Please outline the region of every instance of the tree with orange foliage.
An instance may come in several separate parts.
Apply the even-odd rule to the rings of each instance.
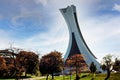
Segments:
[[[16,60],[21,68],[25,70],[25,76],[27,76],[27,74],[38,74],[36,73],[37,71],[35,70],[39,70],[38,67],[39,69],[39,64],[38,66],[39,62],[38,55],[33,52],[22,51],[21,50],[17,56],[16,55]]]
[[[75,54],[67,58],[66,63],[67,66],[70,67],[75,67],[76,68],[75,72],[76,70],[76,80],[80,80],[79,79],[78,71],[81,71],[81,67],[82,68],[86,66],[86,64],[84,60],[83,55],[79,54]]]
[[[7,71],[6,60],[5,62],[4,58],[0,56],[0,77],[4,77],[6,75]]]
[[[6,74],[2,77],[13,77],[14,76],[15,77],[18,72],[19,69],[17,69],[16,61],[15,58],[17,54],[16,54],[18,50],[16,49],[3,49],[5,50],[0,50],[0,54],[5,61],[6,69],[7,67],[7,72],[4,73]]]
[[[43,74],[47,74],[46,80],[48,79],[49,74],[53,75],[52,76],[52,79],[54,79],[54,75],[52,74],[56,73],[61,72],[63,64],[62,58],[62,54],[60,52],[54,51],[52,52],[49,53],[49,54],[42,56],[42,58],[40,60],[40,72]]]

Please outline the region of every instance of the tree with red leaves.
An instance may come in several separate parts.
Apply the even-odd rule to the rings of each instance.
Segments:
[[[2,77],[15,77],[18,73],[19,75],[19,70],[21,70],[17,68],[16,59],[15,59],[17,54],[16,54],[18,50],[18,49],[13,48],[15,49],[10,49],[0,50],[0,54],[3,59],[5,60],[5,64],[7,69],[7,72],[4,73],[6,74]]]
[[[6,62],[4,58],[0,56],[0,77],[4,77],[6,75],[7,69]]]
[[[62,58],[62,54],[60,52],[54,51],[52,52],[49,53],[49,54],[42,56],[42,58],[40,60],[40,72],[43,74],[47,74],[46,80],[48,79],[49,74],[53,75],[52,76],[52,79],[54,79],[54,75],[52,74],[56,73],[61,72],[63,64]]]
[[[38,69],[39,71],[39,64],[38,66],[39,62],[38,55],[33,52],[21,51],[20,51],[18,55],[17,54],[16,59],[17,63],[18,61],[19,67],[24,68],[25,72],[25,76],[27,76],[27,74],[38,74],[36,73]]]
[[[76,80],[79,80],[78,70],[80,72],[82,67],[83,69],[86,65],[85,61],[84,60],[83,55],[79,54],[75,54],[67,58],[66,63],[67,66],[69,67],[73,67],[74,68],[75,67],[76,68],[75,73],[76,71]]]

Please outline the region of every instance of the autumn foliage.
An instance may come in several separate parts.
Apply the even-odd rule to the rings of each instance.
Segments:
[[[3,57],[0,56],[0,76],[2,76],[3,77],[7,71],[6,61],[5,61]]]
[[[73,55],[67,58],[66,62],[65,63],[66,66],[71,67],[77,67],[83,69],[85,69],[83,68],[87,66],[83,57],[84,56],[80,54],[76,54],[74,55]]]
[[[14,52],[14,50],[8,49],[4,50],[0,50],[0,77],[4,77],[8,78],[13,77],[18,77],[22,75],[24,71],[26,74],[34,74],[38,71],[37,70],[39,71],[39,62],[38,55],[37,55],[33,52],[21,51],[17,53]]]
[[[70,67],[70,70],[72,68],[72,72],[74,72],[75,71],[76,74],[76,80],[79,80],[79,76],[78,73],[80,73],[82,69],[83,70],[87,66],[84,60],[83,55],[80,54],[75,54],[67,58],[66,62],[65,62],[65,64],[67,67]],[[71,72],[71,71],[70,72]],[[71,74],[71,73],[70,73]]]
[[[36,53],[24,51],[20,51],[20,53],[16,56],[16,60],[18,63],[20,68],[23,69],[26,74],[35,74],[36,72],[37,67],[38,69],[37,65],[39,64],[38,55],[34,54]]]
[[[40,60],[40,72],[43,74],[47,74],[47,78],[50,73],[52,76],[52,78],[54,78],[53,75],[55,73],[61,72],[63,64],[62,59],[62,54],[60,52],[55,51],[51,52],[49,54],[42,56],[42,58]]]

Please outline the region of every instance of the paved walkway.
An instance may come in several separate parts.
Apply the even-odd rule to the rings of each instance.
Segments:
[[[21,79],[17,79],[20,80],[39,80],[46,77],[44,77],[43,75],[43,77],[39,77],[31,78]]]

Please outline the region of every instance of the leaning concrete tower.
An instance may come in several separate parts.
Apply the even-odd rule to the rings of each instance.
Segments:
[[[87,45],[84,39],[80,30],[80,28],[77,20],[76,7],[74,5],[70,5],[72,6],[68,6],[67,8],[60,9],[60,10],[62,14],[65,19],[66,22],[68,26],[69,32],[69,43],[67,51],[64,57],[64,61],[65,60],[69,57],[75,54],[83,54],[84,56],[85,61],[88,66],[92,63],[90,62],[94,62],[98,70],[98,71],[102,71],[100,68],[100,64],[95,60],[97,59],[94,55],[90,50]]]

